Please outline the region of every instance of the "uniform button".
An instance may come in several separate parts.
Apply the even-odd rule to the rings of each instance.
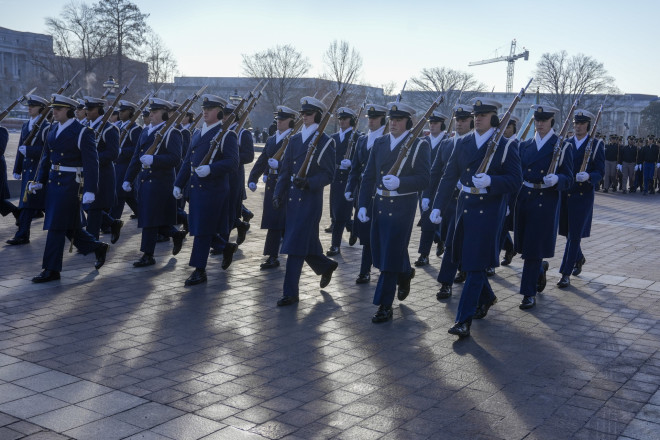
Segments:
[[[580,191],[580,195],[583,195],[582,191],[581,193]]]
[[[393,203],[393,199],[392,200],[391,198],[390,203]]]
[[[289,198],[289,201],[292,201],[292,198]]]
[[[57,185],[60,186],[61,186],[61,182],[57,182]]]
[[[389,216],[392,216],[392,213],[389,213]]]
[[[379,214],[382,214],[382,211],[379,211]]]
[[[483,200],[483,196],[480,196],[480,200]]]
[[[270,189],[271,188],[267,186],[266,189]]]
[[[483,210],[480,210],[480,214],[483,214]]]
[[[531,195],[531,191],[528,191],[528,194]]]
[[[545,170],[542,170],[541,172],[542,174],[545,173]]]
[[[299,198],[299,202],[300,201],[303,199]]]
[[[384,174],[383,170],[382,172],[381,170],[381,175]]]
[[[144,179],[141,179],[141,182],[144,182]]]
[[[470,168],[467,168],[466,171],[469,172],[470,170]]]
[[[531,168],[527,168],[529,169],[526,171],[531,172],[532,171]]]
[[[150,184],[152,181],[150,178],[149,180]]]
[[[572,195],[570,194],[566,195],[569,197]]]
[[[466,210],[465,208],[464,213],[467,213],[467,209]]]
[[[296,161],[294,161],[293,163],[295,166],[296,162]]]
[[[542,207],[542,204],[539,204],[539,207]]]
[[[541,192],[538,194],[542,196],[543,194],[543,192]]]
[[[58,175],[60,176],[63,174],[60,172],[58,172]]]

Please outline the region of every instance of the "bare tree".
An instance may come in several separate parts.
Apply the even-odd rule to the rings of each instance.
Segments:
[[[270,80],[264,92],[266,100],[275,112],[277,105],[291,105],[296,91],[300,86],[300,80],[309,70],[310,64],[307,58],[290,45],[278,45],[262,52],[258,52],[251,55],[242,54],[243,71],[246,75],[253,78]]]
[[[337,84],[337,91],[342,86],[349,86],[356,82],[362,68],[363,62],[361,55],[353,48],[352,49],[347,41],[340,41],[334,40],[323,54],[323,60],[325,67],[325,77]]]
[[[647,135],[652,134],[656,136],[660,135],[660,101],[656,101],[649,103],[649,105],[640,112],[640,135]]]
[[[147,31],[146,19],[150,15],[142,13],[137,5],[127,0],[101,0],[95,5],[94,10],[101,24],[101,29],[111,40],[116,58],[117,72],[117,79],[120,84],[123,84],[123,57],[139,56],[140,47],[143,43],[144,36]]]
[[[431,105],[441,94],[445,95],[444,102],[439,106],[439,110],[449,116],[460,95],[460,100],[464,103],[486,90],[486,86],[475,79],[471,73],[464,72],[444,67],[423,68],[419,76],[411,78],[411,90],[419,92],[420,103],[427,107]]]
[[[583,92],[584,96],[581,102],[580,107],[596,110],[603,101],[602,94],[616,94],[620,92],[614,85],[614,78],[608,75],[607,71],[602,63],[584,54],[580,54],[569,57],[566,51],[543,54],[537,64],[534,74],[534,85],[546,94],[546,98],[550,104],[560,109],[560,116],[559,120],[563,120],[577,96]]]
[[[173,77],[177,72],[177,63],[169,49],[165,45],[160,37],[150,28],[146,34],[145,45],[143,56],[144,61],[148,64],[149,70],[149,82],[153,84],[154,88],[157,89],[164,83],[173,81]]]

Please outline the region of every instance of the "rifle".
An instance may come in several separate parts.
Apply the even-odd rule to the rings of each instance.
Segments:
[[[195,118],[191,124],[189,128],[190,132],[192,133],[199,122],[203,116],[203,112],[200,112]]]
[[[311,166],[311,161],[318,144],[331,116],[335,111],[339,101],[343,95],[345,88],[342,86],[334,98],[327,112],[323,116],[321,121],[309,145],[306,156],[296,176],[299,179],[305,179],[310,166]]]
[[[387,175],[392,175],[396,176],[401,170],[407,156],[415,141],[421,133],[428,119],[436,108],[444,101],[444,95],[440,95],[431,105],[424,115],[419,120],[407,136],[407,140],[400,151],[395,162],[387,173]]]
[[[8,115],[15,106],[27,99],[27,96],[32,94],[37,88],[35,87],[29,92],[22,96],[18,98],[11,104],[1,113],[0,114],[0,122],[8,116]]]
[[[293,135],[299,132],[303,124],[303,120],[301,116],[294,122],[294,126],[291,130],[283,140],[281,146],[271,158],[278,160],[276,161],[281,161],[281,159],[284,154],[290,140]]]
[[[351,132],[351,137],[345,154],[343,159],[349,159],[352,157],[355,146],[358,139],[357,127],[358,127],[360,119],[366,107],[367,103],[367,99],[365,96],[365,99],[357,114],[355,127],[352,133]]]
[[[102,134],[107,123],[112,114],[114,109],[117,105],[122,97],[126,94],[136,76],[134,76],[131,80],[128,85],[124,86],[120,92],[116,97],[114,101],[111,106],[109,106],[102,119],[97,130],[95,132],[95,137],[97,141]]]
[[[452,130],[454,122],[454,116],[455,112],[454,109],[458,104],[462,95],[463,90],[462,89],[452,109],[452,113],[446,131],[448,138]]]
[[[585,149],[584,154],[584,158],[580,168],[580,172],[585,172],[590,158],[592,149],[593,149],[594,137],[596,130],[598,124],[602,114],[603,108],[603,104],[601,104],[599,111],[591,128],[589,135],[589,141]]]
[[[75,96],[83,89],[80,87],[69,97],[72,99],[76,99]]]
[[[562,146],[566,137],[571,119],[572,119],[574,112],[578,105],[584,93],[581,93],[575,100],[572,106],[569,111],[568,115],[563,124],[557,140],[553,149],[553,154],[552,158],[547,174],[556,174],[557,167],[562,150]]]
[[[155,94],[149,94],[143,98],[138,104],[138,110],[134,112],[133,117],[131,117],[129,121],[120,131],[120,136],[119,145],[122,145],[126,137],[132,128],[135,124],[137,120],[148,103],[150,98],[154,98]]]
[[[238,120],[237,126],[235,130],[238,134],[243,127],[246,121],[249,114],[253,109],[256,105],[262,94],[265,88],[268,83],[267,79],[260,91],[254,96],[253,96],[246,109],[240,116]]]
[[[395,102],[400,102],[402,98],[402,94],[406,86],[407,82],[407,80],[406,80],[401,90],[397,96],[397,99],[396,97]],[[389,118],[388,118],[384,127],[383,131],[383,135],[385,135],[389,133]]]
[[[526,86],[520,90],[520,91],[514,99],[489,141],[486,150],[485,156],[482,162],[476,171],[475,175],[486,173],[493,157],[498,147],[499,142],[508,124],[510,118],[516,106],[524,96],[526,90],[532,82],[533,78],[531,78]]]
[[[158,132],[155,137],[154,141],[150,147],[145,151],[144,155],[152,155],[156,153],[159,146],[162,141],[170,128],[179,118],[180,114],[189,101],[196,101],[199,97],[205,90],[207,88],[207,84],[200,89],[200,90],[189,97],[176,111],[168,120],[165,124]],[[149,167],[143,166],[144,169]]]

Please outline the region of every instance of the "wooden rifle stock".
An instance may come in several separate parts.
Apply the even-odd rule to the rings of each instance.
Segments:
[[[111,105],[109,106],[102,119],[97,130],[95,132],[95,137],[97,141],[102,134],[108,121],[112,114],[115,108],[118,104],[121,99],[127,92],[135,78],[135,75],[131,80],[128,85],[124,86]]]
[[[334,113],[340,99],[344,95],[345,88],[342,86],[336,95],[327,111],[324,115],[316,131],[312,140],[309,145],[306,156],[296,176],[298,179],[305,179],[309,168],[311,164],[311,160],[317,147],[319,142],[332,114]]]
[[[155,94],[149,94],[143,98],[138,104],[138,110],[134,112],[133,116],[129,120],[128,124],[121,129],[119,144],[121,146],[138,119],[141,114],[146,107],[149,101],[149,99],[155,96]]]
[[[364,101],[358,112],[356,119],[356,123],[354,129],[352,130],[351,137],[344,156],[344,159],[348,159],[350,160],[353,154],[353,151],[357,142],[359,136],[357,130],[359,123],[361,117],[366,107],[367,103],[366,96]]]
[[[392,175],[396,176],[400,171],[405,158],[406,158],[415,141],[421,133],[429,118],[433,112],[444,100],[444,95],[441,95],[434,101],[424,115],[419,120],[417,123],[409,133],[405,142],[399,153],[395,162],[387,173],[387,175]]]
[[[603,105],[601,104],[599,111],[591,128],[589,135],[588,143],[585,149],[584,154],[584,158],[580,168],[580,172],[585,172],[590,158],[594,143],[596,130],[602,114],[603,109]]]
[[[303,124],[303,120],[301,116],[295,121],[294,126],[291,130],[283,140],[281,146],[272,157],[274,159],[280,162],[285,152],[289,142],[292,136],[299,132]]]
[[[557,140],[553,149],[553,154],[552,158],[547,174],[555,174],[556,172],[559,160],[562,150],[562,146],[566,137],[568,130],[570,122],[583,94],[581,94],[575,100],[572,106],[569,111],[569,113],[563,124]]]
[[[477,170],[476,170],[475,175],[486,173],[493,157],[498,147],[499,142],[507,126],[511,116],[516,106],[524,96],[526,90],[532,82],[533,77],[524,88],[523,87],[516,96],[491,137],[486,148],[486,153],[484,158]]]
[[[252,98],[248,104],[246,110],[242,113],[238,119],[236,130],[237,134],[243,127],[250,113],[254,108],[258,102],[265,88],[268,83],[268,79],[256,95],[253,94]]]
[[[32,89],[32,90],[18,98],[11,104],[1,113],[0,114],[0,122],[8,116],[8,115],[14,107],[26,99],[27,99],[27,96],[32,94],[37,88],[36,87]]]

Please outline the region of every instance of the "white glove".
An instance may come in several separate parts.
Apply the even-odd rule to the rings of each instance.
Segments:
[[[558,182],[558,176],[555,174],[547,174],[543,179],[543,180],[546,185],[553,186],[557,184]]]
[[[256,183],[252,182],[250,182],[248,183],[248,187],[252,192],[256,191],[257,187]]]
[[[430,214],[429,218],[432,223],[436,224],[440,224],[442,219],[441,214],[439,209],[433,209]]]
[[[268,175],[264,175],[262,176],[262,180],[265,184],[266,183],[268,179]]]
[[[656,166],[656,168],[660,168],[660,163],[657,163]]]
[[[430,199],[426,198],[422,198],[421,203],[421,207],[422,211],[427,211],[429,208]]]
[[[588,180],[589,178],[589,174],[586,172],[580,172],[576,174],[576,181],[579,182],[584,182]]]
[[[140,157],[140,159],[141,163],[147,166],[151,166],[153,163],[153,155],[144,155]]]
[[[203,178],[209,175],[210,173],[210,166],[208,165],[204,165],[197,167],[195,170],[196,174],[201,178]]]
[[[360,207],[362,208],[359,208],[357,216],[360,221],[360,222],[365,223],[369,221],[370,220],[366,213],[366,208],[364,207]]]
[[[472,179],[474,186],[479,189],[487,188],[491,183],[491,177],[488,175],[484,173],[480,173],[480,174],[473,176]]]
[[[43,188],[43,184],[36,182],[30,182],[28,186],[28,191],[33,194],[36,194],[36,191],[40,190]]]
[[[180,188],[176,186],[173,187],[173,191],[172,193],[174,198],[177,199],[177,200],[182,198],[183,196],[181,189],[181,188]]]
[[[15,180],[21,180],[21,174],[15,173],[14,172],[13,176]]]
[[[639,171],[641,168],[641,164],[640,166],[639,164],[635,166],[635,171]]]
[[[26,154],[26,148],[28,148],[24,145],[22,145],[18,147],[18,151],[25,156]]]
[[[617,169],[618,171],[622,171],[622,164],[617,164]],[[658,164],[659,165],[660,167],[660,164]]]
[[[273,169],[278,169],[279,165],[279,161],[273,158],[269,158],[268,161],[268,165]]]
[[[346,201],[352,201],[355,199],[352,196],[352,192],[347,192],[344,194]]]
[[[82,203],[85,204],[90,204],[94,202],[95,200],[95,194],[91,192],[86,192],[83,194]]]
[[[508,205],[507,204],[507,208],[505,216],[509,216],[510,214],[510,209]]]
[[[397,177],[393,175],[387,175],[382,178],[383,185],[388,189],[388,190],[393,191],[400,187],[400,179]]]
[[[347,159],[343,159],[341,162],[340,168],[343,169],[347,169],[351,167],[351,160]]]
[[[122,185],[122,189],[126,192],[130,192],[132,191],[132,187],[129,181],[124,181]]]

